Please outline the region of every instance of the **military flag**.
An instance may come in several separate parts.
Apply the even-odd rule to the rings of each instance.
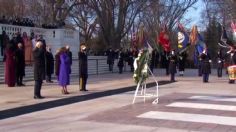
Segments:
[[[231,24],[231,28],[233,33],[233,39],[236,43],[236,25],[232,20]]]
[[[187,33],[182,25],[183,24],[178,23],[178,48],[180,52],[183,50],[185,50],[189,42],[189,37],[188,33]]]
[[[170,45],[169,34],[168,36],[166,25],[165,27],[160,33],[158,38],[157,39],[158,43],[161,45],[164,50],[164,51],[169,52],[170,52]]]

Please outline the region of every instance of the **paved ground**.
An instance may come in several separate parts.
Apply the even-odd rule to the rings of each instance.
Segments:
[[[48,98],[41,100],[32,100],[33,89],[32,82],[27,83],[27,87],[6,88],[3,84],[0,88],[0,115],[5,112],[10,110],[28,106],[37,105],[37,108],[41,104],[49,102],[54,103],[57,107],[50,107],[19,115],[10,117],[0,120],[0,130],[4,132],[15,131],[25,132],[58,131],[91,132],[113,131],[116,132],[131,132],[142,131],[153,132],[158,131],[162,132],[189,131],[220,131],[224,132],[232,131],[236,131],[236,110],[235,106],[236,102],[236,84],[228,84],[226,75],[222,78],[217,78],[214,70],[209,83],[202,83],[202,78],[196,76],[196,70],[187,70],[185,77],[177,77],[177,82],[161,85],[159,93],[160,97],[159,104],[155,105],[150,103],[156,98],[150,98],[144,104],[142,99],[137,99],[136,103],[132,104],[134,91],[127,92],[123,91],[113,91],[113,95],[105,91],[117,90],[134,85],[130,73],[126,73],[122,75],[116,74],[107,74],[90,77],[88,86],[89,92],[78,92],[78,84],[76,78],[69,87],[72,94],[64,96],[60,94],[60,89],[56,84],[44,84],[42,94]],[[158,70],[155,72],[158,81],[168,80],[170,77],[165,76],[163,70]],[[97,93],[102,93],[103,97],[95,95],[98,98],[91,98]],[[155,87],[148,89],[148,92],[154,92]],[[67,102],[62,105],[56,105],[62,101]],[[93,96],[86,100],[84,95]],[[81,101],[71,101],[73,98]],[[53,102],[53,101],[62,100],[59,102]],[[150,78],[149,82],[153,82]],[[69,99],[70,101],[65,101]]]

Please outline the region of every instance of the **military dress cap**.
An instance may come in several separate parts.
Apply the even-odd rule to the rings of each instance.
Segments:
[[[80,46],[81,49],[86,49],[85,43],[81,43]]]

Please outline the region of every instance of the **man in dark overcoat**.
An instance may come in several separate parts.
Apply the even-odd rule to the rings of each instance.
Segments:
[[[25,75],[25,59],[23,47],[22,43],[18,43],[17,47],[18,47],[15,52],[15,60],[16,64],[15,62],[16,66],[15,64],[16,70],[16,82],[17,84],[15,85],[20,86],[24,86],[24,84],[22,82],[23,78]]]
[[[80,91],[87,91],[86,86],[88,75],[88,61],[87,63],[88,59],[87,61],[86,46],[83,44],[81,44],[80,51],[78,54],[79,60],[79,77]]]
[[[54,72],[54,61],[53,54],[51,52],[51,48],[49,47],[47,47],[46,56],[46,82],[50,83],[54,82],[51,80],[51,76]]]
[[[113,69],[114,62],[115,56],[115,52],[110,48],[107,52],[106,50],[107,59],[107,63],[109,66],[109,71],[111,71],[112,73]]]
[[[36,46],[33,52],[34,62],[34,78],[35,82],[34,93],[34,98],[36,99],[40,99],[45,98],[41,96],[41,92],[39,91],[41,91],[42,83],[45,78],[45,50],[43,49],[43,45],[41,41],[38,41],[36,44]]]

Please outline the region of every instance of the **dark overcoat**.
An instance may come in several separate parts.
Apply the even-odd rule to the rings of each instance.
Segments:
[[[53,56],[51,52],[46,52],[46,74],[49,75],[53,74],[54,72],[54,60]]]
[[[185,65],[187,57],[187,53],[185,52],[184,52],[180,54],[178,58],[178,62],[179,66],[178,64],[179,68],[179,71],[184,71],[185,69]]]
[[[202,74],[210,74],[211,72],[211,68],[210,61],[209,63],[210,58],[209,54],[203,54],[203,52],[200,56],[200,57],[202,61],[201,66],[202,64],[201,68],[202,66],[201,70]]]
[[[45,78],[45,53],[43,48],[35,48],[34,52],[33,50],[34,64],[34,80],[41,81],[39,80],[44,80]]]
[[[15,64],[16,70],[16,76],[25,76],[25,61],[24,50],[22,49],[17,49],[15,52],[15,58],[16,66]]]
[[[177,56],[175,55],[170,55],[169,60],[169,71],[171,74],[175,74],[177,72],[176,68],[177,64]]]
[[[60,62],[61,64],[60,59],[60,53],[57,53],[55,56],[55,74],[58,78],[59,74],[60,68]]]
[[[87,57],[86,53],[82,52],[80,52],[78,53],[79,61],[79,75],[80,77],[84,77],[87,78],[88,76],[88,66]]]

